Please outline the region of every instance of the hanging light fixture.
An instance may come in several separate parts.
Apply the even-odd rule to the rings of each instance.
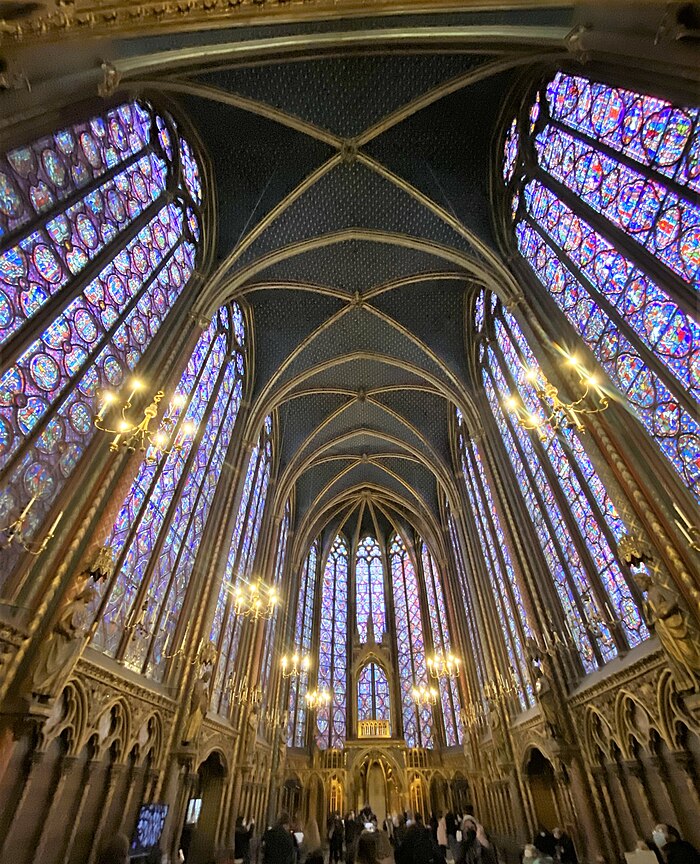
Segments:
[[[235,584],[228,582],[224,583],[226,590],[233,595],[233,611],[235,615],[250,618],[254,620],[271,618],[279,602],[279,596],[276,587],[268,585],[259,579],[250,582],[239,577]]]
[[[308,690],[305,697],[308,708],[312,710],[317,710],[321,708],[326,707],[330,704],[332,697],[332,691],[325,689]]]
[[[428,670],[431,676],[436,679],[445,678],[455,679],[459,676],[461,660],[450,652],[445,653],[438,652],[431,657],[427,658]]]
[[[171,406],[175,413],[165,415],[161,421],[157,432],[153,433],[149,427],[157,415],[159,404],[164,397],[164,391],[158,390],[143,412],[143,417],[139,420],[132,417],[130,413],[136,393],[142,390],[145,385],[138,379],[133,379],[130,383],[131,391],[125,401],[120,404],[118,395],[110,391],[101,391],[99,395],[100,408],[93,418],[93,424],[100,431],[113,436],[110,446],[110,452],[118,452],[121,447],[133,453],[137,448],[144,454],[150,445],[154,451],[145,458],[149,464],[153,464],[162,456],[181,451],[185,443],[193,437],[196,430],[195,424],[189,420],[184,421],[171,444],[171,436],[177,424],[179,412],[186,404],[186,396],[176,393],[171,400]]]
[[[547,440],[546,427],[550,427],[553,432],[563,427],[585,433],[585,428],[581,420],[582,416],[600,413],[608,408],[608,399],[596,375],[588,372],[575,355],[565,355],[565,363],[574,369],[578,375],[579,398],[568,402],[561,399],[558,389],[547,379],[540,367],[524,367],[524,377],[531,384],[542,407],[542,411],[530,411],[519,397],[511,396],[505,403],[506,407],[517,416],[519,425],[524,428],[536,431],[543,442]]]
[[[411,692],[412,698],[415,704],[420,707],[429,707],[437,704],[439,696],[437,688],[421,684],[413,687]]]
[[[309,671],[311,664],[311,659],[309,655],[302,655],[296,650],[292,655],[283,655],[280,661],[280,665],[283,678],[298,678],[301,674]]]
[[[16,542],[29,554],[36,557],[43,553],[52,539],[64,512],[60,511],[42,541],[38,543],[34,543],[26,536],[27,522],[37,501],[46,487],[42,486],[38,491],[33,494],[18,516],[4,527],[0,528],[0,534],[6,535],[0,543],[0,549],[6,549]]]

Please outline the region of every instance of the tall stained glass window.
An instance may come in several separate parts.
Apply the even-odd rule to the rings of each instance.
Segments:
[[[457,531],[454,515],[448,507],[447,513],[448,527],[458,578],[458,585],[460,589],[470,645],[469,649],[473,657],[477,677],[481,691],[487,678],[481,645],[481,641],[472,591],[462,547]]]
[[[94,605],[98,623],[92,645],[122,660],[133,669],[161,680],[168,659],[175,651],[186,634],[182,625],[178,626],[183,603],[241,402],[244,367],[244,330],[241,312],[236,304],[220,309],[198,341],[168,407],[168,415],[176,421],[172,438],[182,446],[161,459],[153,447],[145,456],[106,541],[116,556],[115,574],[108,586],[103,582]],[[182,435],[182,428],[193,428],[194,434]]]
[[[421,548],[423,572],[426,587],[427,605],[432,635],[433,648],[435,652],[444,656],[452,651],[444,596],[440,578],[434,559],[426,543],[424,541]],[[462,732],[459,720],[461,706],[457,682],[454,678],[440,678],[438,684],[442,710],[446,744],[451,747],[462,743]]]
[[[259,438],[251,453],[229,547],[224,576],[220,590],[210,636],[210,640],[218,647],[218,658],[214,676],[213,709],[226,716],[230,712],[232,689],[241,683],[241,677],[235,668],[235,661],[241,633],[241,619],[233,613],[233,594],[238,580],[248,580],[252,573],[271,470],[272,452],[272,419],[268,416],[264,422]]]
[[[686,484],[700,500],[700,428],[698,420],[700,333],[697,317],[697,289],[700,266],[700,110],[560,72],[542,88],[524,116],[514,119],[506,138],[503,175],[512,197],[513,222],[517,247],[538,278],[623,395],[646,430]]]
[[[375,641],[380,642],[385,628],[384,578],[381,550],[376,540],[372,537],[367,536],[359,542],[356,557],[355,577],[356,583],[356,622],[361,644],[368,641],[368,621],[372,621]]]
[[[332,691],[331,705],[317,710],[317,743],[320,749],[343,747],[346,735],[347,650],[348,596],[348,548],[345,539],[339,535],[335,540],[328,555],[322,581],[318,682],[319,688]]]
[[[616,656],[621,648],[635,645],[648,636],[635,600],[635,589],[627,582],[616,554],[616,542],[627,531],[574,430],[560,430],[556,433],[544,424],[545,442],[531,431],[522,428],[502,406],[513,397],[520,399],[531,414],[542,411],[534,388],[543,384],[528,380],[528,372],[537,369],[536,361],[514,317],[497,303],[492,302],[485,326],[495,337],[481,342],[482,377],[487,398],[534,526],[564,613],[567,629],[578,651],[585,670],[590,671]]]
[[[389,542],[389,556],[392,580],[396,627],[398,668],[401,686],[404,737],[409,747],[433,747],[432,716],[431,708],[426,707],[418,708],[412,698],[412,690],[415,685],[429,685],[420,601],[419,584],[411,557],[402,539],[397,533]]]
[[[271,617],[265,624],[265,630],[261,687],[265,705],[268,705],[269,689],[270,684],[276,632],[281,610],[277,605]],[[279,590],[285,568],[287,544],[290,522],[290,506],[288,500],[285,506],[284,514],[279,531],[275,558],[274,585]]]
[[[492,591],[500,626],[504,638],[510,666],[517,674],[518,696],[523,709],[534,704],[525,645],[527,637],[532,636],[503,530],[484,471],[480,453],[476,445],[469,440],[462,415],[457,408],[458,443],[461,465],[477,536]]]
[[[368,663],[361,669],[358,679],[357,687],[358,703],[358,720],[381,720],[390,721],[390,696],[388,679],[383,668],[378,663]]]
[[[38,537],[57,514],[51,512],[58,494],[71,476],[94,435],[92,420],[95,396],[99,388],[122,388],[193,274],[200,232],[201,185],[196,160],[171,118],[144,101],[132,101],[0,155],[0,338],[4,346],[0,363],[0,520],[7,524],[34,498],[24,531],[26,538]],[[8,597],[16,588],[11,578],[20,554],[14,546],[2,553],[0,593]]]
[[[294,638],[295,650],[302,656],[309,656],[311,651],[319,553],[319,545],[318,540],[313,543],[305,560],[300,582],[299,594],[296,611]],[[306,694],[308,690],[310,670],[302,670],[300,676],[290,679],[288,746],[305,747],[307,710],[306,705]]]

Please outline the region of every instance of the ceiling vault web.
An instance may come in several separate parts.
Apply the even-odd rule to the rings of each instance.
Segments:
[[[253,390],[243,438],[252,441],[267,414],[278,414],[279,475],[274,486],[274,512],[280,513],[290,495],[297,498],[296,536],[306,543],[328,523],[361,512],[368,495],[396,525],[421,525],[425,535],[440,536],[437,514],[441,495],[457,504],[449,424],[456,405],[471,427],[479,426],[466,342],[466,299],[477,287],[488,287],[510,303],[521,291],[500,255],[490,223],[491,148],[498,137],[501,111],[522,69],[551,55],[553,43],[518,48],[472,43],[456,52],[405,49],[400,75],[386,75],[387,52],[350,52],[341,41],[330,52],[251,61],[212,47],[197,62],[184,52],[162,77],[138,79],[179,102],[198,130],[216,182],[219,228],[216,266],[195,304],[195,313],[207,319],[221,303],[235,298],[245,306],[254,330]],[[322,92],[316,88],[326,75],[330,86]]]

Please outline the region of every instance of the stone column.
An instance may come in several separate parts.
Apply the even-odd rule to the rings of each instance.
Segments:
[[[99,763],[94,761],[88,761],[83,772],[83,782],[79,801],[75,812],[71,814],[72,824],[71,830],[61,864],[66,864],[70,859],[77,832],[82,820],[82,816],[89,794],[94,773]]]
[[[656,807],[649,794],[643,765],[637,760],[628,760],[624,764],[629,776],[633,778],[636,791],[643,806],[646,812],[645,815],[650,825],[640,833],[640,837],[644,837],[648,836],[649,829],[659,822],[660,817]]]
[[[632,819],[637,837],[641,838],[646,836],[646,830],[640,820],[638,810],[631,797],[623,768],[619,762],[614,761],[608,765],[612,772],[616,777],[623,797],[624,804]],[[613,819],[617,814],[613,808]]]
[[[615,811],[612,805],[606,770],[603,766],[594,766],[590,771],[591,780],[590,784],[594,799],[601,816],[601,825],[608,836],[611,850],[615,851],[617,855],[622,855],[627,846],[620,831]]]
[[[0,861],[11,860],[6,855],[6,849],[11,848],[11,843],[8,847],[8,842],[11,837],[13,828],[19,814],[22,810],[28,796],[32,781],[38,767],[42,764],[45,754],[43,751],[33,751],[30,757],[24,784],[18,801],[10,821],[7,827],[7,831],[3,842],[0,846]]]
[[[672,755],[684,775],[689,794],[697,812],[700,812],[700,786],[695,768],[695,764],[693,754],[686,750],[674,751]]]
[[[107,789],[101,806],[101,810],[99,820],[94,832],[94,837],[91,852],[88,860],[88,864],[94,864],[99,850],[102,835],[109,813],[113,796],[119,779],[126,767],[123,763],[114,763],[109,766],[108,772]]]
[[[36,864],[40,864],[44,859],[44,849],[48,834],[48,828],[58,804],[61,801],[63,789],[68,775],[75,764],[77,758],[64,756],[60,760],[58,779],[53,790],[48,808],[41,816],[43,823],[39,837],[36,843],[36,850],[32,860]]]

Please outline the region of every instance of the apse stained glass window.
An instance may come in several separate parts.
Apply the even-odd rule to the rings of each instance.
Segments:
[[[434,655],[444,657],[451,653],[451,644],[444,596],[440,578],[434,559],[426,543],[422,542],[421,550],[422,565],[426,589],[427,605],[430,623]],[[438,683],[445,735],[446,746],[454,746],[462,743],[462,730],[459,721],[461,707],[457,682],[455,678],[440,677]]]
[[[374,538],[367,536],[359,542],[356,557],[355,577],[356,583],[356,622],[361,644],[368,641],[368,626],[370,619],[373,627],[373,634],[376,642],[381,642],[385,626],[384,578],[381,551],[379,546]]]
[[[390,722],[390,699],[388,678],[384,670],[378,663],[368,663],[361,669],[358,679],[357,687],[358,705],[358,720],[382,720]]]
[[[274,650],[275,637],[281,609],[277,605],[270,619],[265,625],[265,630],[261,686],[264,696],[264,704],[268,705],[268,698],[272,695],[268,692],[271,681],[271,675]],[[290,508],[289,501],[287,501],[278,537],[275,559],[274,584],[279,591],[284,571],[285,573],[286,552],[290,521]]]
[[[413,686],[429,686],[420,602],[419,584],[411,557],[400,536],[396,533],[389,543],[389,557],[391,570],[396,627],[398,669],[401,687],[404,737],[409,747],[425,747],[433,747],[432,714],[430,707],[417,707],[412,697]]]
[[[342,748],[346,734],[347,655],[348,593],[348,549],[345,539],[339,535],[335,540],[328,555],[322,581],[318,676],[318,689],[332,692],[330,705],[317,709],[317,743],[320,748]]]
[[[241,399],[244,370],[243,319],[238,305],[222,308],[198,340],[167,409],[168,416],[176,423],[168,440],[180,445],[163,457],[152,447],[142,462],[106,541],[116,558],[115,575],[108,584],[104,581],[96,585],[97,597],[93,605],[98,621],[92,644],[137,671],[161,681],[168,660],[185,640],[186,630],[180,622],[180,615],[217,485],[231,439]]]
[[[526,377],[528,370],[536,370],[535,360],[514,318],[497,304],[492,328],[498,339],[482,344],[483,379],[485,390],[504,445],[516,475],[564,612],[568,638],[576,645],[585,670],[589,671],[616,656],[620,645],[635,645],[648,635],[635,603],[632,590],[625,580],[613,549],[625,529],[576,433],[569,430],[556,434],[547,426],[544,444],[536,434],[522,428],[502,406],[517,395],[533,414],[539,409],[532,386]],[[615,620],[622,622],[618,629]]]
[[[518,121],[507,134],[503,176],[512,194],[515,238],[522,255],[619,390],[659,448],[694,494],[700,499],[700,430],[698,419],[700,338],[696,297],[700,259],[700,110],[576,76],[558,73],[538,95],[542,110],[536,122],[518,133]],[[533,164],[521,157],[526,147],[537,156]]]
[[[463,474],[480,549],[492,590],[500,627],[505,642],[510,668],[516,672],[519,701],[523,709],[532,705],[532,692],[525,648],[526,637],[532,636],[505,537],[484,471],[479,450],[468,438],[463,417],[457,408],[458,446]]]
[[[319,551],[319,543],[314,541],[305,560],[300,582],[299,596],[297,603],[294,636],[294,649],[301,656],[309,656],[311,651]],[[309,675],[311,670],[303,670],[299,676],[290,679],[288,746],[305,747],[307,710],[306,695],[309,685]]]
[[[95,396],[100,388],[121,389],[182,292],[194,269],[200,232],[201,184],[194,196],[187,182],[179,186],[181,152],[186,149],[195,175],[200,172],[191,150],[179,137],[173,119],[144,101],[133,101],[0,155],[0,337],[3,343],[0,384],[0,520],[7,524],[32,501],[24,532],[27,539],[37,538],[56,515],[54,502],[95,435],[92,420]],[[19,561],[14,547],[3,552],[3,594],[17,587],[6,581]]]
[[[233,612],[233,595],[236,585],[240,580],[249,581],[252,573],[271,470],[272,452],[272,419],[268,416],[264,422],[258,441],[254,447],[249,460],[239,505],[234,523],[225,569],[209,638],[218,648],[218,658],[214,676],[213,707],[219,714],[228,715],[231,705],[231,696],[235,688],[252,682],[245,682],[235,666],[235,662],[241,631],[241,620]]]

